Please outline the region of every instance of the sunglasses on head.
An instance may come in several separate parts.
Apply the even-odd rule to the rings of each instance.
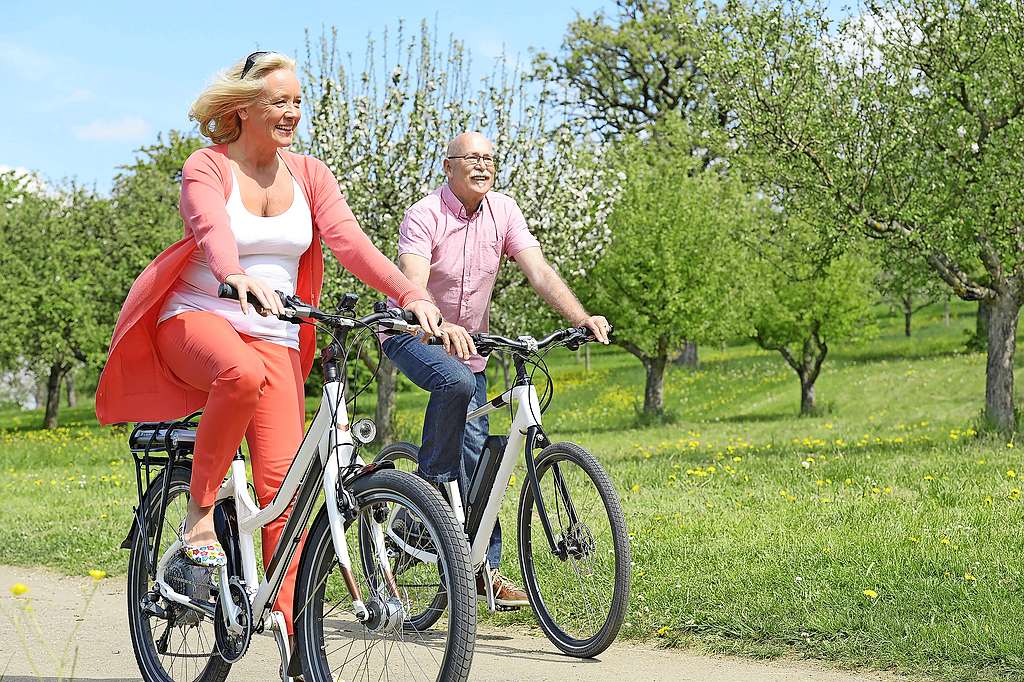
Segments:
[[[262,55],[269,54],[269,51],[257,51],[252,53],[247,57],[240,76],[240,79],[244,79],[246,75],[253,67],[257,58]]]

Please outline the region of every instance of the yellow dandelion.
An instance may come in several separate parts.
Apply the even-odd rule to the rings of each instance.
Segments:
[[[1017,477],[1017,472],[1012,469],[1008,469],[1006,473],[1007,477],[1012,479]]]
[[[89,575],[93,578],[94,581],[99,581],[106,577],[106,572],[102,570],[98,569],[93,569],[89,571]]]
[[[929,474],[924,477],[925,482],[926,481],[933,481],[935,480],[933,476]]]
[[[657,636],[661,637],[665,637],[671,632],[671,628],[668,626],[663,626],[657,630]]]
[[[862,594],[868,598],[868,599],[873,600],[877,599],[878,594],[875,590],[869,589],[865,589]]]
[[[993,498],[989,495],[984,498],[984,503],[990,505],[993,503]]]
[[[636,493],[640,491],[640,485],[635,483],[631,487],[631,492]]]
[[[1010,500],[1016,500],[1020,498],[1021,492],[1019,488],[1015,488],[1010,491],[1009,496]]]
[[[966,572],[964,575],[964,580],[968,582],[976,582],[977,578],[972,574],[970,572]]]
[[[25,585],[19,582],[20,583],[16,583],[10,587],[10,592],[15,596],[20,596],[26,593],[29,588]]]
[[[940,544],[946,545],[950,545],[950,541],[948,537],[943,536],[940,540]]]
[[[910,536],[909,541],[913,543],[918,543],[920,542],[920,538],[916,536]]]

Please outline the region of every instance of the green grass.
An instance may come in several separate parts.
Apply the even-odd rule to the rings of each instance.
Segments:
[[[779,357],[748,345],[702,350],[699,372],[673,367],[666,382],[666,406],[680,417],[673,425],[637,428],[635,410],[642,395],[642,368],[632,357],[613,349],[595,349],[590,372],[568,352],[550,358],[557,393],[544,422],[551,438],[576,440],[598,455],[621,493],[633,542],[633,592],[623,636],[662,644],[759,657],[805,656],[941,679],[1024,680],[1024,500],[1021,443],[975,434],[984,392],[984,356],[957,352],[974,320],[969,309],[957,307],[952,326],[945,327],[934,309],[917,315],[915,337],[904,339],[900,319],[883,317],[881,337],[853,348],[836,344],[816,388],[825,416],[798,419],[799,392],[796,378]],[[117,546],[127,530],[134,488],[131,459],[124,446],[125,431],[97,428],[88,406],[61,415],[67,426],[52,434],[34,429],[39,413],[0,413],[0,495],[0,564],[47,565],[73,574],[95,567],[122,574],[127,556]],[[426,396],[406,390],[399,395],[399,427],[405,438],[416,439]],[[513,530],[516,494],[503,509],[508,573],[517,576]],[[490,623],[532,622],[529,613],[493,615]],[[507,427],[507,417],[493,420],[492,433]],[[373,406],[360,398],[360,413]]]

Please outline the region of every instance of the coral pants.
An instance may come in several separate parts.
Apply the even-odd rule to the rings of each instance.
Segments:
[[[193,499],[201,506],[211,506],[244,435],[248,444],[256,493],[261,506],[267,505],[278,490],[303,438],[304,420],[303,382],[298,351],[285,346],[240,334],[224,319],[212,313],[196,311],[179,314],[159,324],[156,337],[158,351],[165,365],[183,382],[209,394],[197,434],[190,491]],[[290,565],[274,607],[284,614],[290,635],[293,631],[293,598],[300,547]],[[262,548],[264,567],[269,563],[290,510],[262,529]]]

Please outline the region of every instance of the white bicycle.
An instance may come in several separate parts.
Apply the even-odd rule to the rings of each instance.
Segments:
[[[526,335],[514,339],[484,334],[472,335],[478,351],[483,355],[499,349],[512,355],[516,374],[512,387],[467,415],[467,421],[516,405],[508,436],[488,436],[468,491],[460,491],[458,481],[441,485],[470,541],[470,558],[474,571],[483,575],[488,609],[497,610],[486,552],[511,475],[522,453],[528,470],[520,495],[517,521],[518,553],[525,589],[532,608],[546,636],[564,653],[585,659],[602,653],[614,640],[626,615],[630,586],[630,542],[620,501],[610,479],[595,457],[579,445],[568,442],[551,443],[541,427],[541,416],[553,397],[553,384],[543,360],[547,351],[561,345],[573,349],[594,340],[587,328],[571,328],[558,331],[539,341]],[[420,561],[437,566],[434,601],[428,609],[410,615],[408,626],[424,630],[434,622],[446,596],[441,580],[445,574],[438,556],[401,545],[397,548]],[[401,441],[384,447],[374,462],[391,463],[414,472],[418,460],[418,447]],[[537,370],[549,379],[543,400],[539,397],[532,377]]]
[[[376,341],[376,332],[404,333],[418,329],[401,309],[381,310],[360,319],[352,316],[357,298],[349,293],[336,314],[327,314],[293,297],[282,297],[288,321],[314,320],[334,338],[320,355],[325,379],[321,403],[277,495],[261,510],[248,491],[245,459],[239,450],[218,495],[215,513],[217,535],[228,557],[227,565],[215,571],[194,566],[183,557],[176,526],[186,511],[197,422],[195,415],[178,422],[138,423],[129,439],[136,465],[139,501],[132,530],[122,546],[130,550],[128,573],[128,617],[135,656],[145,682],[220,681],[246,652],[254,633],[274,633],[281,656],[280,677],[286,682],[301,673],[306,681],[329,682],[342,679],[466,680],[472,660],[476,620],[475,590],[465,537],[441,495],[423,480],[382,463],[364,465],[357,448],[373,439],[375,428],[368,419],[350,425],[345,400],[346,335],[363,329]],[[308,525],[296,582],[294,613],[297,657],[290,649],[282,613],[271,610],[286,572]],[[261,581],[257,571],[254,534],[289,509],[293,508]],[[415,588],[426,579],[447,597],[442,609],[430,612],[431,602],[421,603],[422,593]],[[409,619],[428,610],[435,621],[447,616],[441,632],[422,632]],[[394,550],[395,542],[436,558],[428,567]],[[417,528],[415,540],[400,534],[395,515]],[[224,284],[220,296],[237,299],[237,291]],[[321,491],[325,501],[308,526]]]

